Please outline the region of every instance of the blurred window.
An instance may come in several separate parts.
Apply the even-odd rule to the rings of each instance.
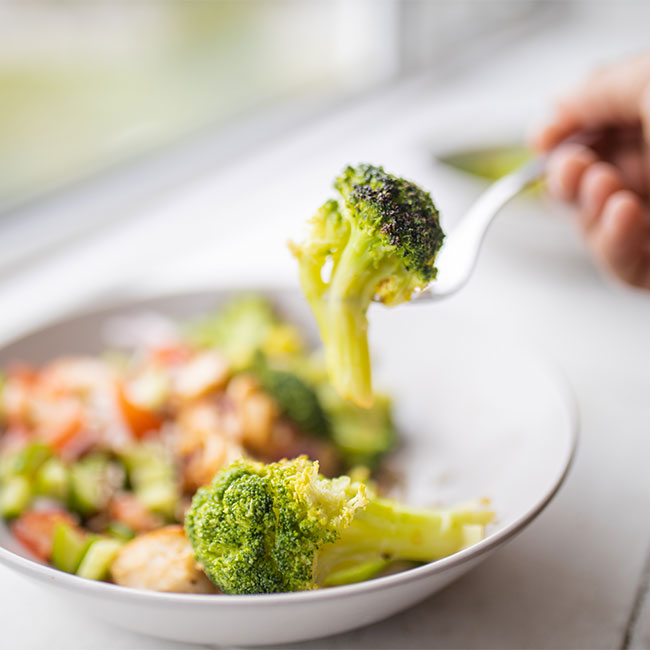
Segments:
[[[91,2],[38,2],[2,3],[0,13],[0,207],[14,203],[176,139],[277,102],[307,96],[331,96],[368,87],[393,75],[391,2],[342,0],[319,2],[303,0],[277,2],[244,0],[195,2],[95,0]]]
[[[191,135],[230,125],[238,118],[257,115],[270,108],[310,100],[310,105],[328,105],[425,66],[443,66],[470,50],[475,53],[480,34],[492,34],[496,28],[525,17],[542,0],[473,2],[465,0],[444,3],[425,0],[166,0],[95,0],[86,3],[75,0],[28,0],[0,4],[0,217],[30,199],[156,150]]]

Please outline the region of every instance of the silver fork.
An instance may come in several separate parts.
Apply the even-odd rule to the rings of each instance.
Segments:
[[[546,155],[536,157],[495,182],[479,197],[452,232],[447,236],[436,261],[436,265],[439,270],[437,279],[425,290],[412,298],[417,301],[430,301],[445,298],[455,293],[467,283],[476,265],[479,252],[488,228],[502,207],[533,182],[541,178],[546,167]]]

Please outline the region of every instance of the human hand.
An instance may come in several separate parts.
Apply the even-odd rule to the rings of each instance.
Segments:
[[[580,224],[588,244],[598,263],[629,285],[650,289],[650,53],[597,70],[581,85],[558,102],[554,116],[539,129],[532,144],[540,151],[551,151],[547,171],[547,185],[552,196],[577,205]],[[562,143],[568,137],[586,144]]]

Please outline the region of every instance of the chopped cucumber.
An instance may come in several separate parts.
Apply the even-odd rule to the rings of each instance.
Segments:
[[[69,472],[65,465],[58,459],[54,457],[46,461],[39,469],[36,474],[35,481],[35,487],[38,494],[47,496],[62,501],[66,499],[69,491]]]
[[[83,515],[88,515],[101,510],[106,506],[114,491],[122,485],[124,478],[122,469],[120,465],[111,461],[105,455],[97,454],[85,458],[72,465],[70,469],[70,506],[76,511]]]
[[[75,573],[79,566],[85,554],[93,540],[93,537],[76,528],[65,523],[61,523],[56,526],[54,533],[51,560],[52,564],[57,568],[69,573]]]
[[[77,576],[95,580],[102,580],[108,577],[111,565],[116,556],[123,544],[123,542],[113,539],[96,539],[90,546],[84,556],[76,572]]]
[[[136,490],[136,495],[143,505],[153,512],[158,513],[170,519],[174,518],[178,504],[179,496],[177,487],[172,481],[156,481],[141,486],[140,488]]]
[[[128,471],[130,480],[132,484],[136,488],[144,484],[160,480],[172,479],[174,475],[174,466],[168,454],[161,445],[153,443],[145,444],[147,443],[131,447],[123,456],[122,459]]]
[[[11,477],[21,475],[21,476],[32,477],[40,467],[51,455],[51,451],[47,445],[39,442],[33,442],[24,448],[12,454],[7,454],[0,470],[0,478],[6,480]]]
[[[165,449],[160,444],[150,443],[133,447],[124,454],[123,459],[128,471],[131,484],[138,499],[150,510],[172,520],[175,516],[179,498],[179,491],[175,478],[175,469],[173,463]]]
[[[6,518],[16,517],[27,508],[31,500],[32,494],[31,486],[29,480],[23,476],[12,476],[0,487],[0,514]]]
[[[131,482],[134,487],[138,487],[152,483],[167,481],[173,479],[173,473],[170,467],[162,463],[151,462],[153,463],[143,465],[132,470],[130,476]]]
[[[122,541],[128,541],[135,537],[135,533],[130,527],[123,523],[118,521],[111,521],[106,528],[106,533],[112,537],[116,538]]]

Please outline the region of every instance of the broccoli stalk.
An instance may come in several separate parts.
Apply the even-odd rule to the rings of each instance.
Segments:
[[[483,527],[492,519],[492,512],[476,507],[441,510],[429,510],[410,508],[393,501],[369,495],[366,486],[345,476],[327,480],[318,474],[318,465],[304,457],[266,465],[242,458],[217,474],[212,484],[197,491],[186,517],[185,527],[196,556],[209,577],[226,593],[264,593],[303,590],[371,578],[393,560],[431,561],[455,552],[482,535]]]
[[[347,167],[333,184],[341,198],[327,201],[310,221],[310,231],[306,240],[298,245],[290,242],[290,248],[298,260],[300,283],[317,321],[325,347],[328,370],[331,380],[341,395],[363,407],[370,407],[373,402],[370,361],[367,337],[368,323],[366,313],[373,298],[391,306],[409,300],[414,292],[425,287],[436,275],[434,260],[445,236],[439,224],[438,212],[428,194],[412,183],[388,174],[380,167],[363,164],[355,168]]]
[[[372,498],[364,509],[357,513],[350,525],[342,529],[336,542],[324,545],[317,554],[315,568],[315,583],[325,586],[349,582],[350,567],[357,565],[363,566],[367,572],[374,563],[378,572],[390,561],[405,560],[419,562],[427,562],[450,555],[469,545],[470,541],[476,540],[477,526],[481,529],[478,539],[482,538],[482,528],[493,519],[493,513],[474,504],[448,509],[426,509],[409,507],[390,499]]]

